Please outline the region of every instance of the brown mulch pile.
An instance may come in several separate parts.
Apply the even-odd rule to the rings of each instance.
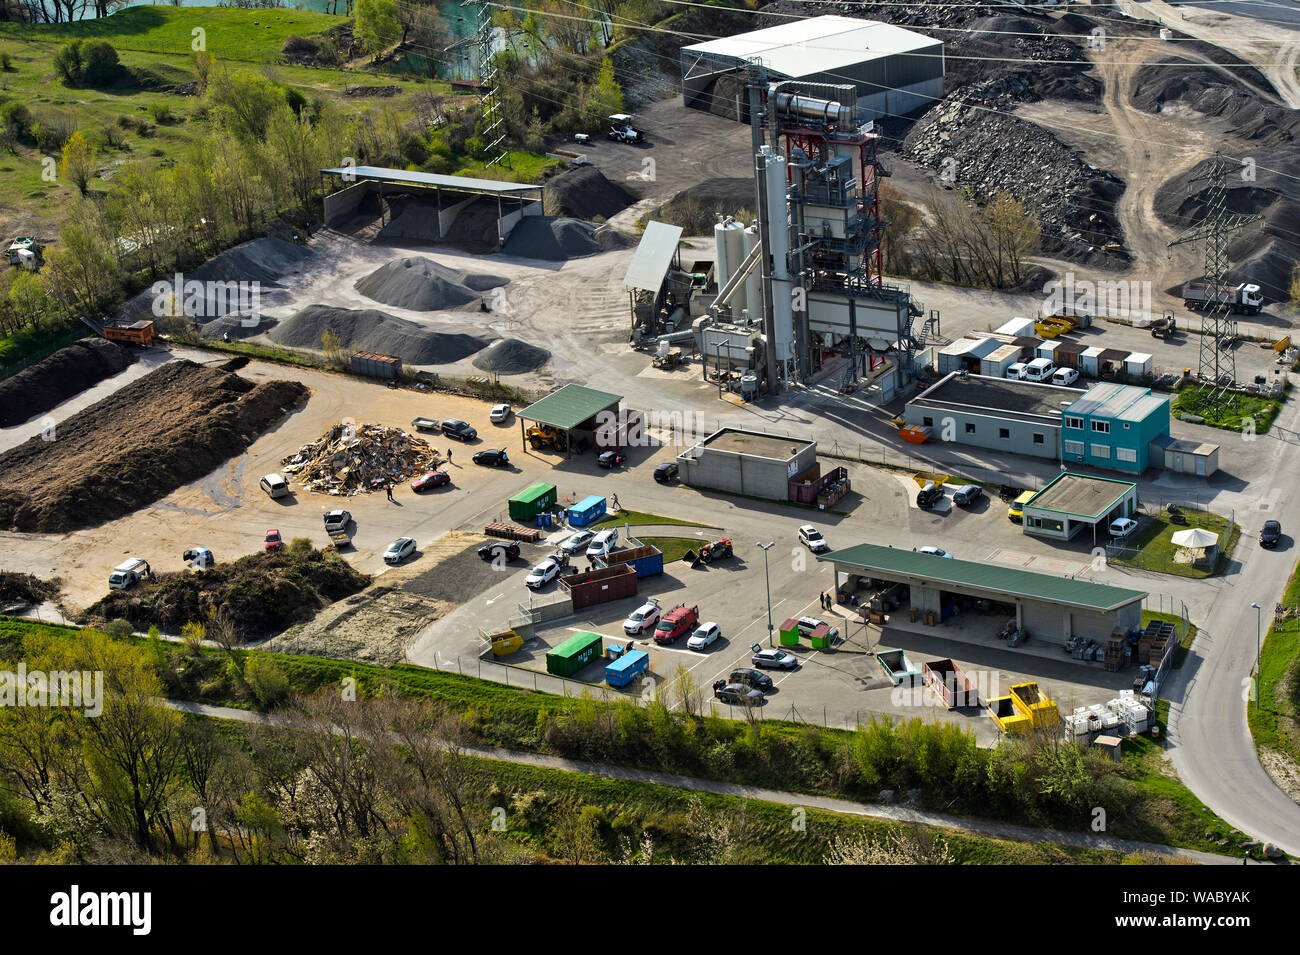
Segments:
[[[274,381],[256,384],[233,373],[229,364],[213,367],[182,360],[169,363],[60,424],[54,441],[34,438],[0,455],[0,527],[33,532],[60,532],[91,526],[122,517],[169,494],[177,488],[201,478],[230,457],[241,453],[259,436],[305,400],[309,390],[298,382]]]
[[[127,349],[105,339],[87,338],[59,350],[45,359],[21,371],[0,383],[0,427],[8,427],[25,422],[126,368],[136,360],[135,355]]]

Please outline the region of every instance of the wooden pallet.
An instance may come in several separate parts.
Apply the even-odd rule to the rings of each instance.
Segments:
[[[486,525],[484,532],[488,536],[531,543],[535,543],[541,539],[542,533],[538,528],[529,528],[518,525],[501,522],[493,522]]]

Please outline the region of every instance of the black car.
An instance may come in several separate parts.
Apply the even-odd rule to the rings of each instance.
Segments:
[[[727,682],[731,684],[740,684],[765,693],[773,689],[773,679],[767,674],[759,670],[750,668],[741,668],[732,671],[728,677]]]
[[[1282,535],[1282,530],[1280,522],[1275,520],[1265,521],[1259,536],[1259,542],[1262,547],[1276,547],[1280,540]]]
[[[477,438],[477,430],[467,423],[458,419],[446,419],[441,423],[441,428],[444,435],[462,441],[469,441]]]
[[[918,507],[927,508],[932,506],[940,501],[944,496],[944,492],[942,486],[936,485],[931,482],[927,482],[926,486],[919,491],[916,498],[916,503]]]
[[[598,457],[598,464],[603,468],[614,468],[626,462],[626,457],[622,452],[614,450],[609,450],[601,453]]]
[[[500,541],[490,541],[480,546],[477,552],[481,559],[486,560],[503,559],[509,561],[520,556],[520,548],[518,542]]]
[[[473,462],[478,465],[494,467],[505,467],[509,465],[509,460],[505,449],[489,449],[476,452],[472,457]]]
[[[679,465],[675,462],[668,462],[659,465],[655,468],[653,474],[655,481],[662,484],[666,484],[676,480],[679,475]]]

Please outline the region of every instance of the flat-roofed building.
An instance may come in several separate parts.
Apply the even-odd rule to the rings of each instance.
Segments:
[[[1065,540],[1072,538],[1080,531],[1090,527],[1094,544],[1108,538],[1107,526],[1117,518],[1133,516],[1137,508],[1137,486],[1132,482],[1065,472],[1046,485],[1023,505],[1022,530],[1027,534]]]

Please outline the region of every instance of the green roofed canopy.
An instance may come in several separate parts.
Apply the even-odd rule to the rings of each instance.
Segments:
[[[1020,597],[1056,603],[1099,612],[1113,611],[1144,598],[1146,594],[1140,591],[966,560],[952,559],[895,548],[869,544],[861,544],[819,555],[817,559],[855,568],[885,577],[901,575],[922,578],[926,585],[942,588],[946,584],[1000,594],[1010,598]]]
[[[555,392],[517,412],[520,418],[563,430],[572,430],[601,412],[608,409],[616,412],[622,396],[574,384],[567,384]]]

